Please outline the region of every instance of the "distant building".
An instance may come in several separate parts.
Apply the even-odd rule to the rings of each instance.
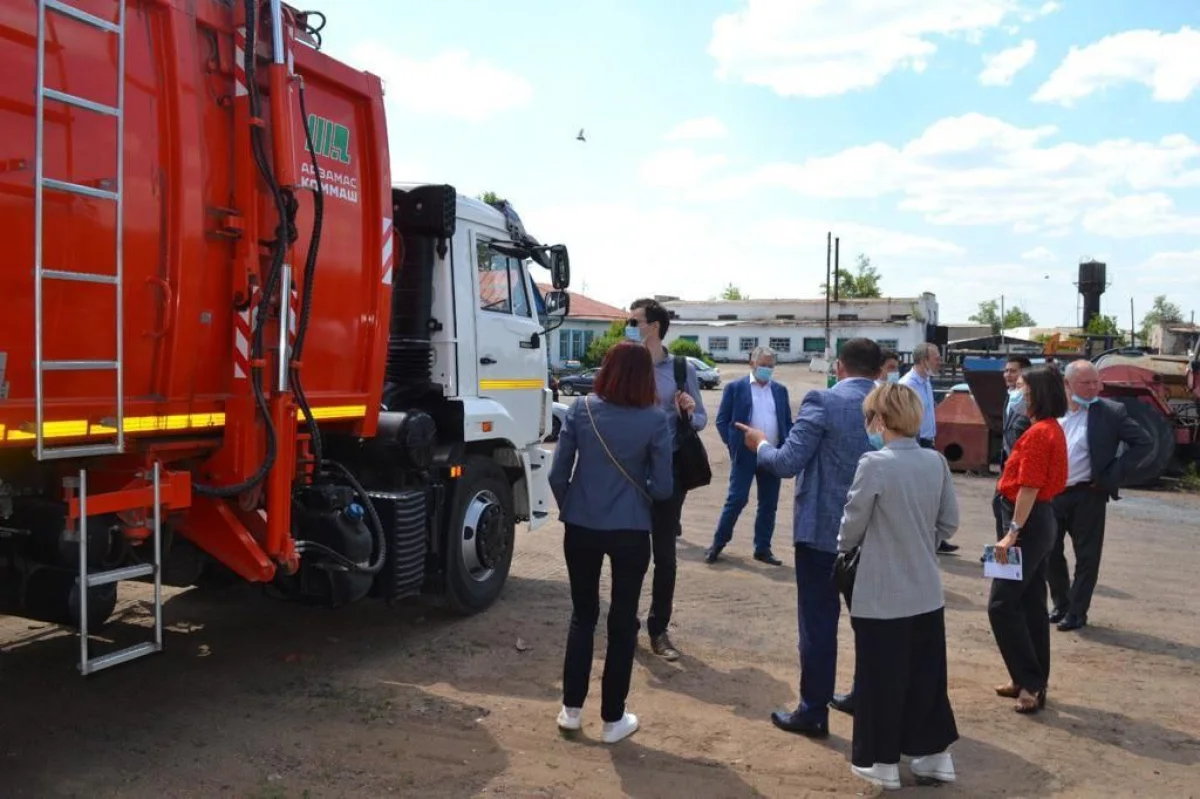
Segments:
[[[1200,326],[1193,323],[1175,322],[1164,322],[1152,326],[1149,332],[1149,340],[1144,344],[1164,355],[1190,355],[1195,349],[1197,342],[1200,338]]]
[[[605,304],[573,291],[568,291],[570,298],[569,314],[563,325],[549,334],[549,359],[551,368],[561,368],[569,361],[581,361],[592,341],[605,333],[613,321],[627,320],[629,311]],[[538,284],[538,289],[544,295],[553,289],[550,285]]]
[[[717,361],[743,361],[756,346],[769,346],[776,351],[780,362],[803,362],[824,355],[828,346],[834,354],[844,341],[857,337],[871,338],[884,347],[904,353],[911,352],[917,344],[930,340],[932,327],[938,323],[938,308],[935,294],[925,293],[918,297],[844,300],[830,304],[830,343],[825,338],[826,299],[788,299],[685,301],[664,297],[660,299],[673,317],[667,337],[668,343],[677,338],[694,341]]]
[[[963,340],[982,338],[992,335],[992,331],[991,326],[986,324],[966,323],[946,324],[947,334],[947,340],[951,342]]]

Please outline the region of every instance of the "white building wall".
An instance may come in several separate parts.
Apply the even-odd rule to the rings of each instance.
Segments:
[[[776,350],[778,362],[807,362],[815,356],[823,356],[825,349],[824,321],[810,325],[800,324],[693,322],[673,320],[667,336],[668,343],[680,337],[696,341],[704,352],[710,353],[715,360],[723,362],[743,362],[755,346],[769,346]],[[890,323],[831,324],[831,349],[836,350],[838,342],[857,337],[865,337],[879,342],[882,347],[894,349],[902,353],[909,353],[926,338],[925,323],[913,320],[905,323]]]
[[[740,321],[768,321],[783,317],[791,317],[790,321],[819,321],[823,324],[826,310],[824,298],[812,299],[721,300],[703,301],[667,301],[662,304],[680,320],[693,321],[717,321],[729,316],[735,316]],[[910,317],[929,324],[938,324],[938,308],[935,294],[926,293],[918,297],[845,300],[830,304],[830,317],[835,320],[841,315],[855,315],[858,321],[886,321]]]

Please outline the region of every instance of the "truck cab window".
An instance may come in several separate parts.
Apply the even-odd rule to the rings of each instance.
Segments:
[[[524,265],[516,259],[510,257],[506,259],[508,264],[509,284],[511,288],[513,314],[527,318],[532,316],[531,303],[528,296]]]
[[[507,264],[508,258],[489,249],[487,241],[477,238],[477,265],[479,308],[485,311],[499,313],[511,314],[513,305],[509,270]]]

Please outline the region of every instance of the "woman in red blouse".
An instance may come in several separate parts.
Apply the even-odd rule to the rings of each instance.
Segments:
[[[1050,664],[1050,628],[1046,605],[1046,577],[1047,559],[1056,536],[1056,522],[1050,501],[1065,489],[1068,472],[1068,456],[1065,436],[1058,419],[1067,413],[1067,400],[1061,375],[1047,368],[1026,369],[1018,385],[1024,393],[1027,412],[1034,424],[1018,439],[1004,466],[997,490],[1001,496],[1001,512],[1006,532],[996,545],[996,561],[1006,563],[1011,547],[1021,548],[1022,580],[993,579],[987,612],[994,636],[1010,677],[1010,682],[996,688],[997,695],[1017,699],[1016,712],[1033,713],[1044,707]]]

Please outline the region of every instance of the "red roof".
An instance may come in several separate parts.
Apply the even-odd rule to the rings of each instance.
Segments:
[[[569,317],[577,319],[588,319],[609,321],[628,319],[629,312],[625,310],[609,305],[568,290],[570,297],[570,306]],[[536,284],[543,295],[554,288],[548,284]]]

